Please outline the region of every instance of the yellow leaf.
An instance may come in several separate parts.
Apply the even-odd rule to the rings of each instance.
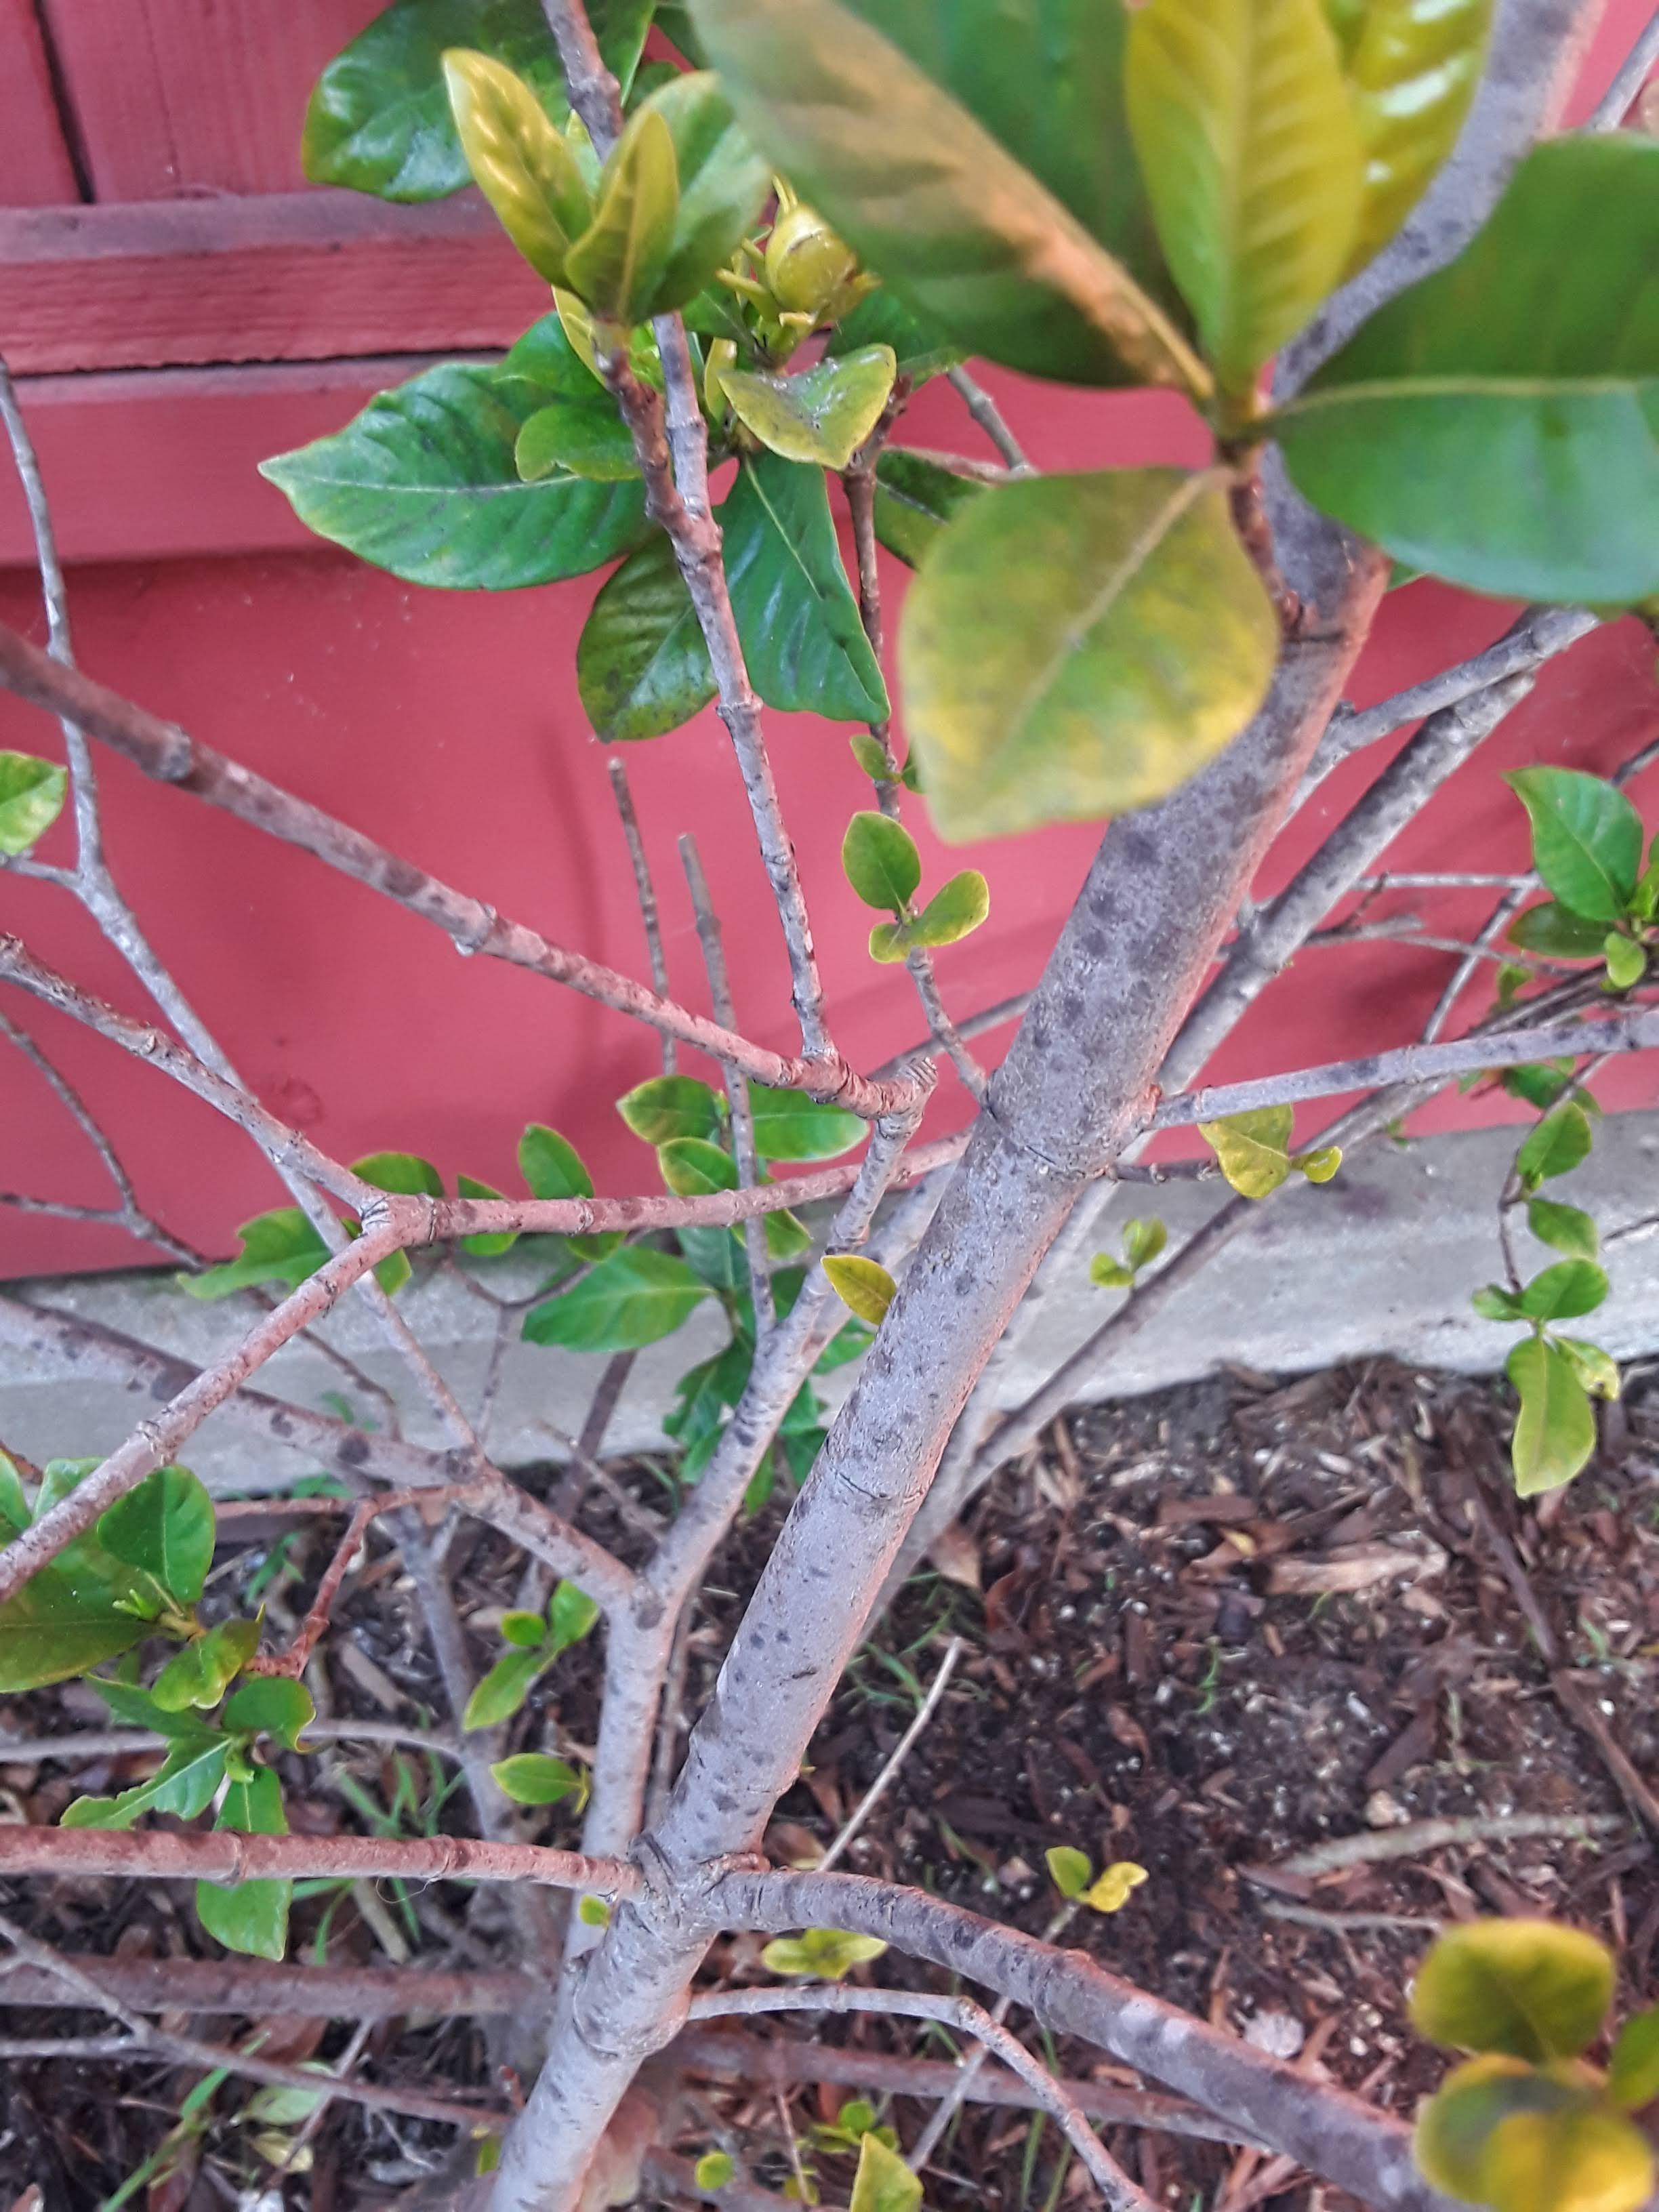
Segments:
[[[897,1289],[891,1275],[877,1262],[857,1255],[830,1254],[821,1264],[839,1298],[856,1316],[878,1328],[884,1319]]]
[[[1098,1912],[1108,1914],[1120,1911],[1133,1891],[1149,1879],[1147,1869],[1133,1862],[1118,1862],[1109,1865],[1083,1893],[1082,1901]]]

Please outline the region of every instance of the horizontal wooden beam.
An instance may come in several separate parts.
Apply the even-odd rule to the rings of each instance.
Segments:
[[[0,210],[0,346],[16,375],[222,363],[323,361],[385,354],[493,348],[507,343],[550,304],[547,289],[520,259],[474,193],[419,207],[395,208],[353,192],[318,191]]]

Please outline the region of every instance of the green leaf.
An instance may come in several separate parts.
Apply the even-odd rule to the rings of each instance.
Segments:
[[[0,854],[16,855],[27,852],[52,825],[63,808],[67,789],[66,770],[62,765],[20,752],[0,750]]]
[[[137,1487],[109,1509],[96,1524],[97,1540],[110,1554],[127,1565],[151,1576],[180,1606],[191,1607],[199,1599],[212,1559],[215,1540],[215,1513],[209,1492],[195,1475],[182,1467],[167,1466],[153,1471]]]
[[[514,1649],[495,1663],[481,1679],[469,1698],[462,1719],[463,1730],[485,1729],[497,1726],[520,1710],[532,1685],[550,1662],[543,1650]]]
[[[724,2188],[734,2177],[736,2170],[733,2160],[726,2151],[716,2149],[704,2153],[696,2162],[693,2179],[699,2191],[714,2192]]]
[[[1540,1336],[1524,1339],[1509,1355],[1505,1370],[1520,1399],[1520,1409],[1511,1444],[1511,1462],[1518,1496],[1528,1497],[1561,1486],[1583,1469],[1595,1451],[1597,1439],[1595,1414],[1574,1359]]]
[[[1087,1854],[1073,1846],[1060,1845],[1048,1849],[1044,1854],[1050,1877],[1063,1898],[1071,1899],[1081,1897],[1093,1879],[1092,1864]]]
[[[280,1961],[285,1954],[292,1883],[286,1880],[257,1879],[225,1886],[201,1881],[197,1887],[197,1910],[204,1929],[231,1950]],[[281,1835],[288,1832],[279,1781],[272,1769],[259,1767],[245,1782],[231,1781],[215,1822],[215,1828],[254,1834]]]
[[[1548,901],[1523,911],[1510,927],[1506,933],[1511,942],[1523,949],[1550,957],[1571,959],[1601,958],[1605,935],[1601,925],[1587,921],[1558,901]]]
[[[1659,144],[1634,133],[1559,138],[1537,147],[1522,164],[1493,216],[1457,261],[1383,306],[1273,420],[1289,471],[1304,497],[1401,560],[1473,589],[1506,597],[1621,606],[1659,591],[1659,297],[1648,280],[1659,258]]]
[[[368,1155],[351,1164],[351,1172],[379,1189],[395,1194],[440,1197],[445,1194],[442,1176],[433,1164],[416,1155],[396,1151],[387,1151]]]
[[[505,1640],[514,1646],[524,1649],[538,1649],[546,1642],[548,1624],[541,1613],[533,1611],[515,1609],[505,1613],[500,1624],[501,1633]]]
[[[519,433],[514,449],[514,465],[521,480],[533,483],[562,471],[594,482],[622,482],[641,476],[630,433],[612,404],[560,399],[543,407],[528,418]]]
[[[738,1186],[737,1169],[731,1155],[718,1145],[705,1139],[687,1137],[671,1139],[658,1149],[659,1169],[666,1188],[674,1194],[690,1197],[702,1196],[735,1189]]]
[[[574,1797],[578,1811],[586,1803],[588,1791],[586,1777],[562,1759],[538,1753],[524,1753],[513,1756],[493,1765],[489,1771],[505,1794],[515,1802],[535,1806],[548,1806]]]
[[[985,477],[957,471],[946,462],[906,448],[889,447],[881,452],[877,465],[873,512],[874,532],[882,544],[912,568],[917,568],[955,514],[988,488]]]
[[[1420,2108],[1413,2143],[1414,2156],[1424,2174],[1437,2189],[1469,2201],[1486,2202],[1483,2160],[1493,2131],[1503,2121],[1521,2112],[1561,2109],[1583,2100],[1583,2091],[1578,2085],[1555,2078],[1520,2060],[1495,2053],[1469,2060],[1449,2073],[1438,2092]]]
[[[605,1899],[589,1895],[582,1897],[578,1905],[578,1917],[586,1925],[603,1928],[609,1925],[611,1908]]]
[[[1604,1349],[1589,1341],[1557,1334],[1553,1340],[1557,1348],[1567,1358],[1588,1394],[1612,1402],[1620,1396],[1621,1380],[1618,1364]]]
[[[1104,1252],[1092,1256],[1090,1266],[1090,1279],[1097,1286],[1112,1289],[1130,1287],[1134,1279],[1134,1270]]]
[[[839,1157],[863,1139],[867,1126],[860,1117],[843,1109],[817,1102],[801,1091],[750,1085],[750,1099],[757,1149],[762,1158],[774,1161],[813,1161]]]
[[[524,1334],[528,1341],[578,1351],[610,1352],[642,1347],[677,1330],[708,1293],[681,1258],[646,1248],[623,1247],[599,1263],[570,1289],[532,1308],[525,1318]]]
[[[598,736],[610,742],[653,738],[684,724],[715,696],[716,686],[703,635],[669,539],[659,532],[633,553],[601,587],[584,626],[577,649],[577,679],[582,703]]]
[[[95,1458],[81,1459],[55,1458],[46,1463],[36,1496],[33,1518],[37,1523],[74,1491],[100,1462]]]
[[[31,1517],[26,1494],[15,1464],[3,1451],[0,1451],[0,1523],[9,1527],[16,1534],[30,1526]]]
[[[1232,1116],[1221,1121],[1199,1124],[1200,1133],[1211,1146],[1228,1182],[1241,1195],[1252,1200],[1264,1200],[1287,1180],[1291,1164],[1288,1149],[1293,1125],[1293,1108],[1284,1104]]]
[[[451,194],[469,182],[469,173],[453,119],[442,75],[441,57],[449,47],[476,48],[506,64],[531,83],[538,97],[556,118],[566,112],[562,70],[538,0],[394,0],[324,69],[307,110],[301,143],[301,167],[313,182],[347,186],[394,202],[421,202]]]
[[[592,225],[569,248],[562,276],[551,275],[549,281],[565,284],[599,317],[625,325],[647,320],[673,242],[678,205],[678,180],[673,139],[662,116],[647,104],[632,115],[605,165],[599,204]]]
[[[723,1127],[723,1104],[708,1085],[684,1076],[667,1076],[647,1080],[617,1101],[617,1110],[631,1132],[654,1147],[680,1136],[713,1137]],[[755,1097],[802,1095],[755,1092]],[[798,1155],[774,1152],[768,1157],[793,1158]],[[803,1105],[812,1105],[802,1097]],[[812,1107],[814,1112],[829,1110]]]
[[[555,126],[532,87],[505,64],[477,52],[459,47],[444,52],[441,65],[453,122],[469,170],[516,249],[550,286],[566,283],[573,240],[588,230],[592,205],[588,184],[569,142]]]
[[[471,1257],[483,1258],[499,1256],[512,1248],[518,1240],[515,1232],[486,1232],[461,1238],[462,1248]],[[456,1182],[457,1194],[463,1198],[485,1201],[497,1201],[504,1199],[505,1194],[490,1184],[465,1174],[457,1174]]]
[[[260,1632],[257,1620],[233,1619],[222,1623],[183,1647],[163,1669],[149,1692],[158,1706],[178,1712],[191,1706],[205,1711],[218,1703],[226,1688],[257,1650]]]
[[[763,446],[788,460],[842,471],[870,434],[886,404],[896,375],[896,359],[890,347],[875,345],[841,356],[830,357],[796,375],[726,369],[720,381],[735,415]]]
[[[651,95],[647,106],[665,123],[675,150],[678,187],[678,208],[668,254],[652,301],[653,314],[683,307],[708,284],[757,224],[773,185],[769,168],[734,120],[729,102],[712,72],[675,76]]]
[[[453,362],[438,366],[377,397],[345,429],[261,464],[261,471],[287,495],[299,517],[313,531],[410,582],[454,589],[511,589],[583,574],[629,550],[644,532],[644,493],[639,483],[604,484],[561,474],[529,485],[519,477],[514,452],[525,422],[544,403],[524,377]]]
[[[1129,1265],[1137,1271],[1149,1264],[1165,1249],[1168,1237],[1167,1227],[1160,1218],[1133,1218],[1125,1222],[1122,1238],[1124,1255]]]
[[[849,2212],[917,2212],[922,2202],[922,2184],[898,2154],[872,2132],[862,2136],[860,2146],[860,2159],[849,2204]]]
[[[966,870],[950,878],[933,896],[905,932],[911,945],[936,949],[958,941],[981,926],[988,917],[990,901],[988,884],[983,875],[976,870]]]
[[[797,1937],[779,1937],[764,1946],[761,1963],[771,1972],[787,1975],[811,1975],[827,1980],[840,1979],[855,1965],[874,1960],[889,1948],[882,1939],[827,1929],[810,1928]]]
[[[205,1300],[219,1298],[249,1286],[276,1281],[292,1290],[324,1264],[330,1254],[319,1234],[297,1206],[274,1209],[242,1224],[237,1232],[242,1249],[237,1259],[207,1269],[181,1284],[189,1296]]]
[[[1534,1192],[1540,1182],[1568,1173],[1583,1161],[1592,1149],[1593,1137],[1589,1118],[1579,1104],[1569,1102],[1557,1106],[1529,1133],[1516,1153],[1516,1171],[1525,1190]]]
[[[1545,1921],[1508,1918],[1474,1920],[1449,1929],[1437,1939],[1419,1967],[1409,2000],[1413,2024],[1428,2040],[1456,2049],[1500,2053],[1535,2063],[1577,2057],[1597,2038],[1613,1992],[1613,1962],[1605,1946],[1584,1931]]]
[[[1481,2161],[1481,2196],[1501,2212],[1635,2212],[1649,2199],[1654,2183],[1654,2154],[1643,2135],[1626,2118],[1595,2109],[1584,2099],[1555,2110],[1520,2112],[1500,2121],[1492,2134]]]
[[[1519,1297],[1500,1285],[1489,1284],[1473,1293],[1470,1299],[1471,1307],[1481,1317],[1498,1322],[1509,1322],[1522,1320],[1524,1316]]]
[[[84,1540],[69,1547],[0,1606],[0,1692],[15,1692],[66,1680],[132,1648],[147,1632],[143,1620],[116,1606],[125,1588],[113,1562]]]
[[[1545,1063],[1521,1064],[1501,1072],[1500,1081],[1504,1091],[1534,1107],[1541,1115],[1562,1100],[1563,1095],[1572,1088],[1571,1078],[1575,1061],[1571,1056]],[[1587,1109],[1595,1103],[1588,1093],[1578,1093],[1579,1103]]]
[[[1231,529],[1221,478],[1158,469],[1013,481],[994,488],[960,514],[929,556],[905,605],[899,649],[908,729],[935,827],[948,841],[1007,834],[1053,821],[1120,813],[1164,797],[1237,735],[1263,700],[1278,652],[1279,626],[1263,586]]]
[[[1528,1205],[1528,1221],[1531,1234],[1540,1241],[1578,1260],[1595,1261],[1599,1255],[1599,1233],[1594,1218],[1582,1209],[1541,1197],[1533,1197]]]
[[[597,1604],[577,1584],[563,1579],[556,1587],[548,1603],[550,1652],[556,1656],[587,1636],[595,1626],[600,1615]]]
[[[1492,15],[1491,0],[1368,0],[1354,11],[1352,40],[1345,40],[1347,79],[1364,159],[1364,181],[1358,223],[1346,268],[1355,270],[1394,236],[1454,147],[1481,75]]]
[[[1585,1259],[1567,1259],[1545,1268],[1526,1285],[1520,1300],[1522,1316],[1531,1320],[1549,1321],[1577,1318],[1598,1308],[1607,1297],[1608,1283],[1605,1272],[1595,1261]]]
[[[1607,970],[1607,988],[1615,991],[1629,991],[1640,984],[1647,972],[1648,955],[1643,945],[1616,932],[1609,932],[1603,943]]]
[[[1174,324],[1052,191],[1070,194],[1109,238],[1130,231],[1130,250],[1145,247],[1139,190],[1123,138],[1118,75],[1122,32],[1116,9],[1087,6],[994,8],[988,0],[692,0],[694,23],[742,121],[759,146],[905,302],[969,351],[1037,374],[1091,384],[1205,382]]]
[[[1340,1147],[1328,1146],[1291,1156],[1291,1164],[1311,1183],[1321,1185],[1332,1181],[1340,1167],[1343,1155]]]
[[[112,1797],[84,1797],[75,1800],[64,1812],[60,1825],[68,1828],[94,1827],[125,1831],[148,1813],[168,1813],[185,1820],[198,1816],[209,1805],[223,1778],[228,1739],[204,1731],[179,1738],[151,1778]]]
[[[562,1201],[590,1199],[595,1194],[592,1177],[579,1153],[562,1135],[543,1124],[527,1124],[518,1146],[518,1166],[532,1196],[544,1201]],[[620,1231],[602,1231],[568,1238],[572,1249],[583,1256],[603,1260],[623,1243]]]
[[[735,487],[721,511],[726,572],[732,603],[751,681],[765,703],[783,711],[811,711],[830,720],[884,721],[890,712],[886,687],[844,572],[822,471],[763,452],[744,457]]]
[[[1128,122],[1167,260],[1195,317],[1204,349],[1224,391],[1248,394],[1261,367],[1301,325],[1338,282],[1351,250],[1360,206],[1362,159],[1335,40],[1318,0],[1151,0],[1130,11],[1126,82]]]
[[[1614,2100],[1629,2110],[1638,2110],[1659,2096],[1659,2005],[1632,2015],[1623,2025],[1613,2045],[1608,2068],[1608,2086]]]
[[[1624,918],[1642,866],[1643,828],[1640,817],[1623,793],[1604,779],[1568,769],[1536,767],[1512,773],[1506,779],[1525,806],[1531,822],[1534,864],[1547,889],[1577,916],[1607,924]]]
[[[897,914],[905,908],[921,883],[921,864],[915,842],[899,823],[875,811],[861,811],[853,816],[842,839],[842,872],[857,896],[866,905]]]
[[[884,1321],[897,1290],[890,1273],[876,1261],[859,1255],[831,1253],[824,1257],[821,1264],[838,1297],[856,1316],[878,1328]]]
[[[279,1676],[255,1676],[242,1683],[227,1700],[223,1715],[224,1726],[231,1731],[266,1735],[287,1750],[299,1751],[301,1733],[315,1717],[315,1708],[310,1692],[300,1682]]]
[[[838,320],[824,349],[832,357],[854,352],[871,345],[887,345],[896,356],[897,374],[907,379],[913,390],[962,362],[965,356],[935,324],[912,313],[884,286],[866,295]]]

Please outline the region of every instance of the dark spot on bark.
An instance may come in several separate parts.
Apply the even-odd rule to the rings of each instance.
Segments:
[[[292,1434],[294,1425],[288,1414],[279,1413],[271,1417],[269,1425],[272,1435],[280,1437],[286,1437]]]
[[[380,879],[383,889],[393,898],[405,900],[411,898],[422,890],[428,880],[425,873],[410,862],[393,857],[386,864],[381,872]]]
[[[340,1464],[355,1468],[362,1467],[370,1456],[370,1443],[368,1438],[362,1434],[354,1432],[342,1440],[337,1449],[336,1458]]]
[[[167,1377],[161,1375],[150,1383],[149,1395],[155,1402],[167,1402],[174,1394]]]

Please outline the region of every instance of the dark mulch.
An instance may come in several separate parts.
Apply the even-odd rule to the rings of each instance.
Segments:
[[[1659,1869],[1612,1771],[1620,1756],[1658,1780],[1659,1383],[1636,1374],[1591,1471],[1539,1508],[1519,1507],[1505,1480],[1506,1410],[1493,1386],[1375,1363],[1284,1382],[1231,1370],[1196,1386],[1072,1417],[976,1505],[943,1574],[918,1576],[854,1663],[767,1839],[777,1859],[807,1861],[853,1809],[908,1722],[952,1632],[968,1643],[948,1694],[848,1861],[1041,1933],[1056,1908],[1042,1853],[1061,1841],[1150,1874],[1117,1915],[1082,1914],[1066,1935],[1126,1977],[1406,2112],[1440,2070],[1405,2025],[1401,1992],[1433,1920],[1488,1911],[1551,1913],[1595,1927],[1620,1949],[1626,2002],[1644,1996],[1659,1922]],[[442,2163],[449,2137],[435,2124],[336,2107],[307,2147],[308,2171],[274,2179],[276,2126],[249,2122],[246,2087],[220,2089],[173,2179],[135,2196],[146,2212],[362,2209],[394,2203]],[[0,2102],[0,2180],[40,2182],[52,2212],[96,2207],[162,2138],[191,2077],[169,2067],[53,2060],[13,2063]],[[327,1661],[337,1711],[412,1721],[440,1696],[397,1558],[386,1553],[350,1589]],[[968,2107],[927,2176],[930,2206],[1041,2211],[1091,2195],[1049,2125],[1007,2109]],[[329,1959],[385,1965],[388,1948],[448,1966],[512,1960],[515,1946],[500,1894],[448,1887],[424,1899],[332,1899]],[[210,1950],[179,1893],[48,1882],[12,1887],[4,1908],[68,1949],[167,1955]],[[374,2079],[486,2098],[512,2088],[510,2028],[452,2021],[377,2028],[359,2061]],[[1112,2148],[1156,2196],[1232,2211],[1309,2191],[1253,2154],[1121,2129]],[[1386,1834],[1425,1818],[1619,1815],[1598,1838],[1470,1839],[1310,1879],[1276,1863],[1328,1838]],[[776,2100],[705,2082],[678,2106],[682,2149],[731,2140],[756,2178],[781,2187],[791,2170]],[[415,1832],[468,1825],[417,1755],[353,1747],[327,1762]],[[776,1524],[775,1505],[718,1562],[691,1645],[691,1705],[706,1689]],[[517,1736],[580,1756],[593,1741],[598,1653],[583,1646],[538,1691]],[[131,1781],[134,1763],[0,1768],[0,1817],[54,1820],[71,1795]],[[495,1539],[465,1532],[450,1561],[487,1656],[492,1610],[519,1599],[520,1572]],[[790,2118],[826,2197],[845,2199],[851,2162],[812,2142],[846,2093],[808,2087],[789,2100]],[[310,1764],[292,1764],[290,1817],[321,1832],[361,1815]],[[828,2023],[832,2039],[939,2057],[939,2039],[868,2019]],[[5,1717],[43,1732],[102,1716],[76,1691],[17,1702]],[[276,2022],[264,2048],[286,2057],[338,2057],[349,2031]],[[100,2033],[92,2014],[9,2012],[12,2035]],[[761,1978],[757,1940],[718,1946],[710,1967],[739,1980]],[[1132,2080],[1082,2045],[1050,2054],[1066,2069]],[[296,1908],[295,1948],[316,1943],[327,1899]],[[641,1499],[665,1502],[663,1475],[641,1466],[623,1476]],[[873,1976],[928,1987],[926,1972],[890,1955]],[[326,1547],[319,1538],[285,1596],[301,1601]],[[890,2115],[908,2141],[927,2108],[901,2099]],[[625,1546],[610,1507],[596,1499],[589,1525]],[[262,1540],[222,1586],[227,1601],[263,1555]],[[224,2040],[232,2022],[174,2023]],[[544,1836],[568,1841],[575,1824],[553,1814]]]

